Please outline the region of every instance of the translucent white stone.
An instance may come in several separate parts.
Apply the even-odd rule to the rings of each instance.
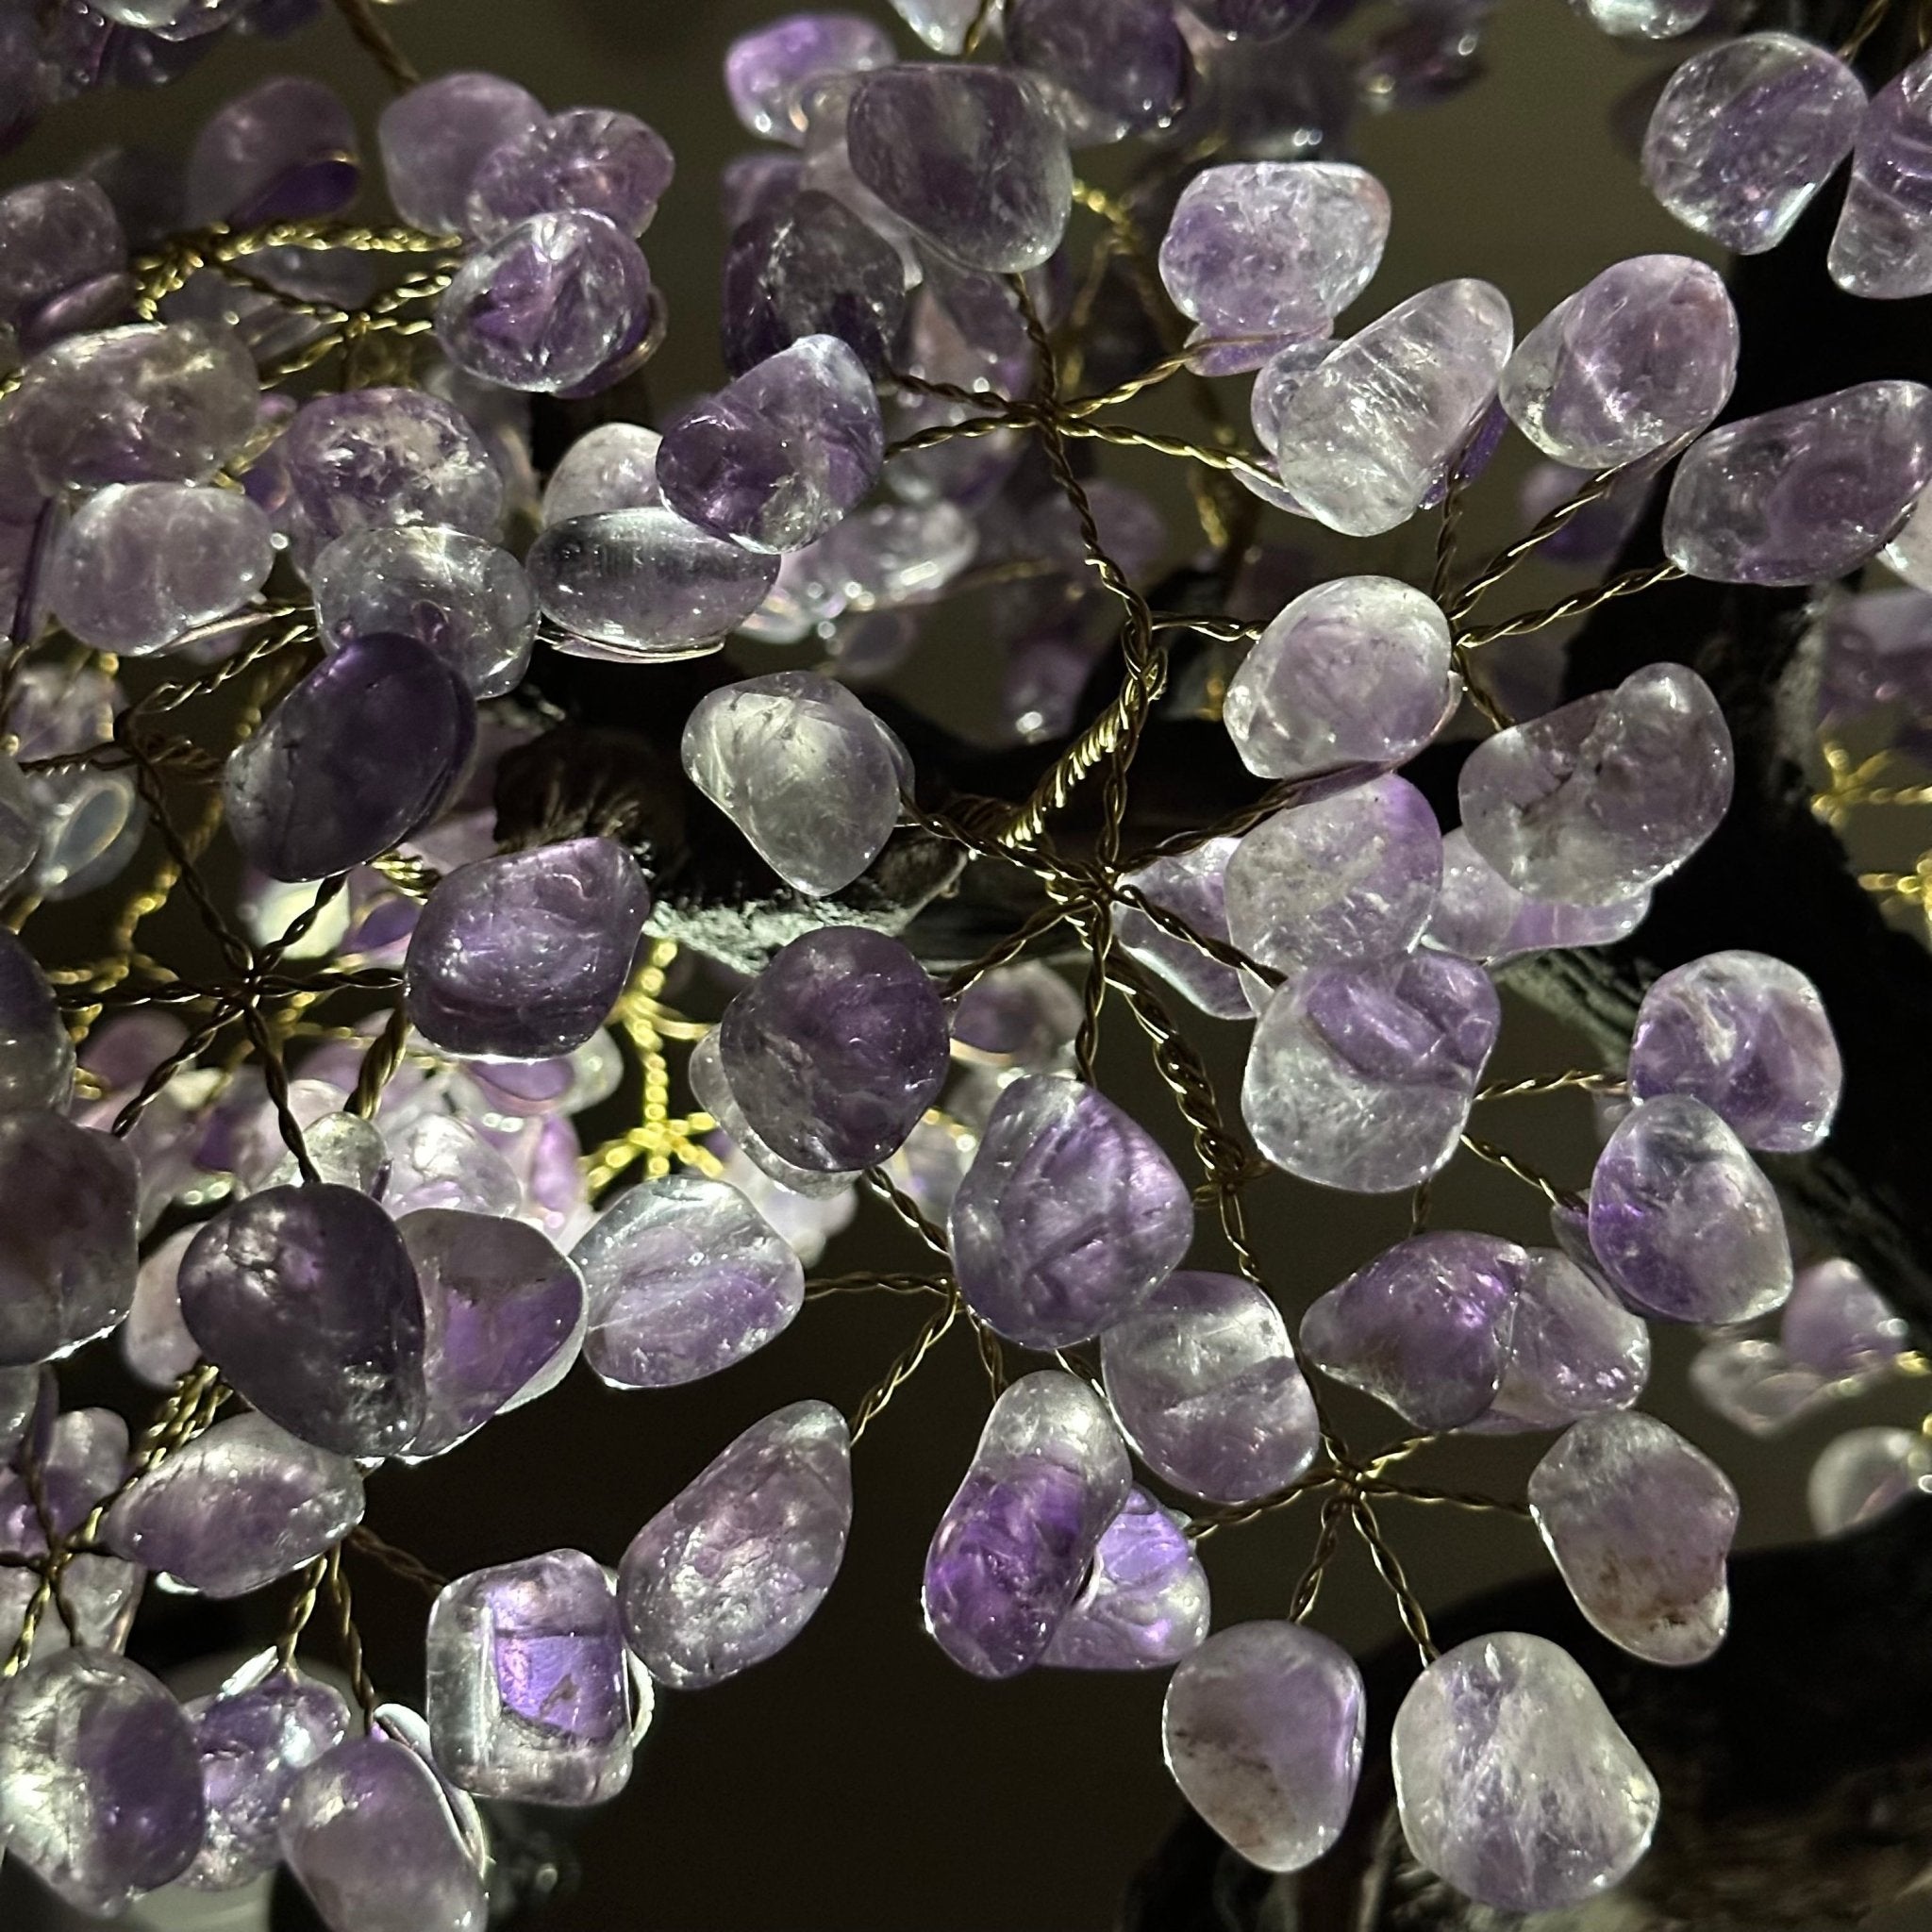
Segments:
[[[1932,1494],[1932,1442],[1924,1432],[1887,1427],[1867,1427],[1841,1435],[1822,1452],[1809,1474],[1807,1491],[1809,1513],[1820,1537],[1836,1537],[1875,1522],[1913,1498]]]

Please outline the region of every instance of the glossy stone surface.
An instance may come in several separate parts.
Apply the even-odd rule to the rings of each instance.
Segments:
[[[1489,405],[1513,344],[1511,310],[1501,292],[1484,281],[1447,281],[1412,296],[1342,343],[1295,385],[1281,409],[1274,446],[1281,485],[1316,520],[1346,535],[1368,536],[1395,528],[1409,518],[1430,493]]]
[[[545,119],[541,104],[521,86],[495,75],[474,71],[446,74],[409,90],[384,108],[378,123],[378,140],[390,197],[405,222],[434,234],[456,234],[465,226],[470,191],[482,162],[499,144],[528,134]]]
[[[1024,1375],[1003,1391],[990,1414],[965,1478],[941,1517],[926,1557],[922,1598],[926,1627],[953,1661],[978,1677],[997,1679],[1016,1675],[1042,1659],[1057,1629],[1077,1598],[1102,1536],[1124,1504],[1131,1481],[1127,1452],[1099,1399],[1075,1376],[1051,1369]]]
[[[633,115],[599,108],[579,108],[554,114],[491,148],[472,178],[464,208],[469,231],[488,242],[536,215],[574,211],[606,218],[627,236],[638,236],[648,226],[674,176],[675,163],[670,148],[658,133]]]
[[[1189,1191],[1152,1137],[1099,1091],[1061,1075],[1030,1075],[1008,1086],[983,1129],[979,1148],[955,1199],[947,1225],[956,1274],[967,1305],[999,1334],[1030,1347],[1052,1349],[1098,1334],[1140,1307],[1180,1262],[1191,1239],[1193,1215]]]
[[[1826,258],[1831,280],[1849,293],[1869,298],[1896,299],[1932,292],[1932,238],[1927,235],[1927,207],[1932,195],[1932,62],[1923,54],[1874,95],[1858,128],[1851,178]]]
[[[1102,143],[1170,125],[1186,102],[1192,77],[1187,42],[1166,0],[1119,0],[1098,11],[1082,0],[1012,0],[1004,16],[1004,37],[1011,60],[1059,92],[1062,123],[1072,145]]]
[[[899,1146],[941,1091],[949,1058],[948,1027],[937,988],[900,942],[864,928],[825,926],[781,948],[756,981],[730,1003],[719,1028],[722,1067],[735,1100],[757,1135],[787,1161],[825,1172],[853,1171],[875,1164]]]
[[[1644,1310],[1664,1319],[1716,1325],[1741,1322],[1779,1307],[1792,1291],[1791,1263],[1781,1209],[1772,1185],[1722,1119],[1695,1099],[1672,1093],[1634,1108],[1614,1131],[1598,1162],[1591,1188],[1590,1236],[1593,1250],[1617,1291]]]
[[[1621,38],[1654,40],[1670,39],[1691,31],[1711,10],[1712,0],[1572,0],[1576,11],[1604,32]]]
[[[975,980],[955,1003],[951,1025],[955,1054],[974,1062],[1024,1071],[1050,1071],[1064,1065],[1084,1014],[1080,996],[1065,976],[1042,961],[1025,961],[1012,966],[993,968]]]
[[[599,425],[574,441],[550,473],[541,500],[541,523],[546,526],[578,517],[623,509],[661,507],[655,462],[662,439],[657,430],[625,422]]]
[[[0,889],[10,887],[33,863],[41,843],[41,829],[34,793],[13,758],[0,752]]]
[[[72,1091],[76,1058],[54,993],[28,947],[9,930],[0,929],[0,1114],[64,1109]]]
[[[270,221],[307,219],[339,212],[355,195],[360,177],[355,120],[346,106],[330,89],[304,75],[285,75],[270,78],[231,98],[203,125],[188,161],[184,191],[189,225],[225,221],[243,228]]]
[[[1915,1497],[1932,1493],[1932,1445],[1921,1431],[1870,1426],[1841,1434],[1820,1454],[1806,1486],[1808,1510],[1818,1535],[1824,1538],[1840,1536],[1874,1523]]]
[[[1724,41],[1693,56],[1676,69],[1652,114],[1641,151],[1644,178],[1664,207],[1681,222],[1736,253],[1750,255],[1772,249],[1789,234],[1802,210],[1852,148],[1866,107],[1864,88],[1847,64],[1825,48],[1781,32],[1758,32]]]
[[[1391,1748],[1398,1806],[1406,1839],[1417,1860],[1479,1903],[1508,1910],[1536,1911],[1577,1905],[1606,1890],[1627,1874],[1647,1850],[1660,1807],[1657,1784],[1576,1661],[1545,1638],[1499,1632],[1457,1646],[1429,1666],[1409,1690],[1395,1719]]]
[[[1101,1361],[1107,1396],[1136,1452],[1153,1472],[1186,1492],[1223,1504],[1247,1503],[1284,1490],[1309,1468],[1319,1446],[1319,1430],[1309,1391],[1294,1358],[1286,1323],[1264,1291],[1237,1275],[1183,1271],[1173,1274],[1152,1291],[1138,1310],[1111,1325],[1101,1339]]]
[[[1058,1626],[1042,1660],[1048,1667],[1099,1670],[1163,1669],[1196,1650],[1208,1632],[1211,1607],[1208,1581],[1181,1519],[1136,1487],[1100,1539],[1085,1586]]]
[[[1498,398],[1517,426],[1546,454],[1579,470],[1617,468],[1706,427],[1724,406],[1735,381],[1740,340],[1738,320],[1723,280],[1711,267],[1680,255],[1646,255],[1617,262],[1558,305],[1523,340],[1502,375]]]
[[[113,1492],[128,1467],[129,1435],[125,1422],[115,1412],[99,1408],[70,1409],[56,1416],[58,1389],[49,1372],[43,1395],[24,1419],[39,1460],[40,1500],[16,1468],[0,1467],[0,1551],[10,1557],[41,1557],[48,1551],[47,1524],[58,1537],[76,1538],[101,1498]],[[112,1555],[75,1555],[62,1572],[61,1587],[80,1645],[109,1649],[120,1641],[125,1619],[141,1585],[140,1573]],[[17,1638],[39,1583],[34,1571],[8,1566],[0,1569],[0,1629]],[[57,1610],[42,1619],[31,1650],[42,1657],[70,1645],[66,1624]]]
[[[41,319],[58,310],[63,296],[103,277],[121,275],[127,265],[127,242],[110,199],[93,180],[58,178],[25,183],[0,196],[0,322],[30,351],[44,345]]]
[[[1830,1380],[1875,1375],[1891,1366],[1908,1343],[1906,1323],[1854,1263],[1832,1258],[1799,1271],[1780,1322],[1779,1340],[1792,1363]]]
[[[786,671],[751,678],[707,693],[691,709],[682,735],[682,762],[692,782],[737,825],[762,858],[788,883],[812,896],[827,896],[859,877],[883,849],[899,819],[908,773],[906,755],[895,735],[842,685],[809,671]]]
[[[641,1530],[622,1559],[619,1592],[627,1641],[656,1680],[675,1690],[714,1685],[775,1654],[793,1640],[824,1601],[842,1559],[852,1514],[849,1436],[843,1418],[824,1402],[805,1401],[779,1409],[743,1432]]]
[[[1507,881],[1475,849],[1460,826],[1444,838],[1442,885],[1423,935],[1423,943],[1452,955],[1493,964],[1531,952],[1605,945],[1636,930],[1648,911],[1652,897],[1647,888],[1599,906],[1529,897]]]
[[[1721,1336],[1699,1350],[1690,1363],[1689,1381],[1704,1403],[1729,1424],[1758,1439],[1774,1438],[1833,1400],[1833,1389],[1827,1378],[1792,1361],[1778,1341]]]
[[[1666,508],[1662,539],[1667,556],[1693,577],[1756,585],[1803,585],[1848,574],[1895,538],[1932,475],[1932,392],[1915,382],[1890,380],[1863,384],[1724,426],[1699,439],[1677,466]]]
[[[1486,1433],[1558,1428],[1588,1415],[1628,1408],[1641,1395],[1648,1379],[1652,1357],[1647,1327],[1641,1318],[1624,1307],[1605,1286],[1558,1247],[1526,1248],[1515,1271],[1516,1291],[1502,1379],[1492,1402],[1470,1426]]]
[[[733,41],[724,57],[724,86],[738,119],[753,135],[802,146],[808,123],[804,100],[813,81],[842,74],[856,74],[891,65],[897,58],[890,36],[871,21],[851,12],[815,11],[789,14]]]
[[[686,1068],[694,1101],[716,1121],[733,1149],[769,1184],[817,1202],[849,1196],[857,1171],[810,1169],[784,1159],[764,1142],[742,1115],[724,1074],[716,1028],[694,1045]]]
[[[380,1456],[406,1448],[423,1422],[424,1300],[403,1241],[382,1208],[354,1189],[325,1184],[267,1189],[231,1206],[203,1226],[182,1261],[178,1287],[184,1321],[205,1353],[243,1398],[303,1440],[345,1456]]]
[[[1045,261],[1061,240],[1072,208],[1072,165],[1053,110],[1036,83],[1008,69],[912,63],[864,75],[852,92],[845,133],[851,164],[859,183],[942,254],[967,267],[996,273],[1017,273]]]
[[[228,758],[223,780],[228,827],[247,858],[272,878],[309,881],[348,870],[388,850],[436,815],[467,765],[475,739],[475,707],[468,691],[441,657],[410,639],[375,635],[341,648],[307,675]]]
[[[1163,1708],[1163,1748],[1168,1767],[1191,1807],[1243,1857],[1268,1871],[1295,1872],[1318,1859],[1340,1837],[1353,1803],[1361,1766],[1367,1704],[1360,1672],[1347,1653],[1327,1638],[1289,1621],[1257,1621],[1227,1626],[1212,1635],[1173,1675]]]
[[[1640,670],[1610,692],[1594,693],[1483,740],[1464,763],[1458,783],[1462,825],[1473,847],[1507,883],[1530,898],[1601,905],[1626,898],[1679,867],[1716,828],[1730,803],[1733,773],[1730,733],[1715,699],[1700,676],[1681,665],[1662,664]]]
[[[1117,944],[1203,1009],[1218,1018],[1246,1020],[1252,1013],[1239,973],[1160,928],[1144,913],[1126,904],[1116,903],[1112,916]],[[1240,841],[1229,836],[1206,841],[1187,853],[1157,859],[1124,876],[1121,883],[1179,916],[1190,928],[1205,937],[1229,944],[1225,901],[1224,872]]]

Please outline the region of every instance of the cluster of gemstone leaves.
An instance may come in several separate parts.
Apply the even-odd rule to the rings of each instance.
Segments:
[[[1169,547],[1158,513],[1075,465],[1080,440],[1133,441],[1112,412],[1168,378],[1252,379],[1253,441],[1168,447],[1212,476],[1203,537],[1257,512],[1374,537],[1456,497],[1513,425],[1548,460],[1532,541],[1554,557],[1613,553],[1668,469],[1663,562],[1643,575],[1824,585],[1881,557],[1909,587],[1856,600],[1834,645],[1824,706],[1853,710],[1932,683],[1932,392],[1881,381],[1713,427],[1733,389],[1738,322],[1707,266],[1670,254],[1615,263],[1518,340],[1507,301],[1484,281],[1410,294],[1341,339],[1336,321],[1374,277],[1391,220],[1383,185],[1358,166],[1293,157],[1338,130],[1335,81],[1371,104],[1427,100],[1467,78],[1480,7],[1421,8],[1344,71],[1315,0],[897,0],[924,59],[855,14],[801,14],[733,47],[734,109],[770,145],[724,180],[724,351],[732,380],[660,430],[615,419],[577,439],[540,477],[528,399],[608,393],[650,358],[667,321],[641,241],[674,174],[659,136],[634,115],[550,110],[513,82],[479,73],[408,84],[377,129],[396,223],[358,226],[358,129],[327,90],[298,75],[233,100],[169,170],[108,158],[0,196],[0,1840],[67,1902],[110,1914],[145,1891],[244,1884],[285,1860],[335,1932],[471,1932],[491,1865],[480,1798],[585,1807],[628,1780],[658,1688],[691,1690],[773,1656],[832,1587],[853,1519],[852,1443],[956,1324],[988,1362],[994,1399],[926,1558],[925,1624],[965,1671],[1168,1668],[1166,1762],[1186,1796],[1250,1860],[1291,1872],[1320,1857],[1346,1824],[1362,1763],[1363,1678],[1302,1589],[1279,1619],[1214,1629],[1198,1544],[1208,1530],[1324,1491],[1330,1524],[1358,1530],[1412,1609],[1374,1510],[1416,1442],[1454,1432],[1547,1432],[1525,1506],[1581,1612],[1614,1643],[1657,1665],[1693,1665],[1722,1641],[1738,1495],[1716,1462],[1637,1407],[1656,1321],[1714,1330],[1698,1384],[1724,1412],[1767,1430],[1905,1360],[1906,1339],[1877,1291],[1843,1260],[1796,1273],[1776,1192],[1754,1156],[1817,1146],[1841,1085],[1831,1024],[1809,983],[1743,951],[1696,959],[1656,982],[1624,1067],[1528,1086],[1594,1091],[1608,1137],[1584,1196],[1551,1190],[1550,1241],[1430,1228],[1426,1185],[1466,1145],[1501,1019],[1494,969],[1631,933],[1724,818],[1731,743],[1711,692],[1671,664],[1514,723],[1475,670],[1483,588],[1338,575],[1271,595],[1264,542],[1241,581],[1253,620],[1162,623],[1135,584]],[[358,1668],[361,1724],[297,1650],[324,1597],[351,1631],[342,1557],[375,1471],[445,1454],[583,1360],[604,1383],[647,1391],[719,1374],[780,1335],[809,1299],[807,1270],[869,1189],[924,1235],[935,1272],[879,1284],[934,1299],[913,1348],[849,1415],[821,1399],[779,1408],[728,1443],[640,1529],[616,1569],[550,1551],[447,1583],[428,1618],[425,1713],[382,1704]],[[815,641],[821,667],[754,675],[704,697],[683,724],[682,764],[800,908],[714,1027],[665,1007],[666,939],[650,860],[596,827],[499,850],[491,786],[541,717],[517,696],[543,647],[635,667],[640,709],[658,661]],[[1499,1631],[1440,1656],[1413,1619],[1424,1664],[1393,1723],[1402,1828],[1416,1860],[1485,1905],[1568,1907],[1617,1884],[1643,1856],[1658,1787],[1585,1674],[1541,1637]],[[1724,246],[1773,248],[1844,158],[1854,158],[1828,269],[1857,294],[1932,291],[1930,56],[1868,99],[1847,58],[1783,32],[1706,45],[1672,80],[1643,150],[1663,204]],[[1177,1082],[1235,1273],[1186,1267],[1198,1199],[1156,1139],[1093,1080],[1094,1039],[1109,982],[1184,1070],[1186,1044],[1163,1002],[1252,1027],[1239,1113],[1261,1162],[1331,1190],[1417,1195],[1418,1224],[1290,1322],[1264,1285],[1240,1214],[1244,1150],[1209,1094]],[[983,572],[1011,646],[1006,719],[1014,737],[1054,737],[1116,642],[1121,699],[1093,723],[1041,797],[1002,820],[920,802],[921,774],[858,692],[905,656],[920,611]],[[908,824],[1041,882],[1088,956],[1087,999],[1024,941],[941,982],[854,889]],[[163,78],[225,26],[300,24],[260,0],[0,1],[0,130],[101,78]],[[1264,808],[1151,851],[1123,851],[1137,737],[1160,692],[1165,632],[1201,626],[1245,646],[1218,712]],[[289,1580],[283,1641],[210,1696],[181,1704],[125,1654],[145,1585],[237,1598]],[[1152,371],[1069,395],[1080,319],[1075,204],[1108,225],[1101,265],[1141,251]],[[159,849],[109,958],[50,966],[15,936]],[[1835,1531],[1925,1474],[1924,1444],[1857,1431],[1812,1501]],[[144,1433],[99,1408],[61,1410],[53,1363],[113,1333],[128,1365],[168,1393]],[[1071,154],[1128,141],[1232,156],[1133,206],[1076,180]],[[175,972],[136,941],[180,884],[227,965],[219,982]],[[1356,1457],[1334,1433],[1324,1379],[1368,1392],[1412,1432],[1397,1452]],[[1478,731],[1447,834],[1403,765],[1446,732]],[[1108,827],[1090,866],[1041,836],[1067,787],[1105,785]],[[1588,0],[1595,22],[1651,39],[1698,27],[1698,0]],[[575,1120],[643,1070],[644,1126],[585,1158]],[[243,868],[234,905],[212,896],[196,861],[225,838]],[[702,1112],[673,1116],[666,1040]]]

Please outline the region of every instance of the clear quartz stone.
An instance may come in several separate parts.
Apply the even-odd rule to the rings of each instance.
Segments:
[[[1932,59],[1924,54],[1874,95],[1858,129],[1851,179],[1826,258],[1832,281],[1850,293],[1870,298],[1896,299],[1932,292],[1932,239],[1925,230],[1928,178],[1932,172]]]
[[[625,509],[662,507],[656,470],[660,433],[640,425],[614,423],[596,425],[574,441],[552,469],[541,498],[541,523],[546,526],[579,517]]]

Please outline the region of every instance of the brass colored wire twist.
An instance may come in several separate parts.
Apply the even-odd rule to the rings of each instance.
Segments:
[[[366,1671],[362,1640],[354,1617],[353,1596],[341,1564],[342,1543],[333,1545],[324,1558],[323,1585],[330,1602],[337,1639],[344,1666],[362,1714],[365,1731],[374,1729],[375,1713],[380,1700]]]
[[[1611,601],[1639,593],[1680,578],[1686,574],[1674,562],[1667,562],[1635,569],[1538,611],[1529,612],[1493,625],[1465,630],[1457,641],[1463,650],[1471,651],[1508,637],[1528,634],[1571,618],[1584,615]]]
[[[861,1401],[849,1421],[850,1440],[856,1444],[875,1417],[884,1410],[899,1389],[913,1376],[933,1348],[952,1327],[962,1307],[956,1290],[948,1295],[942,1307],[928,1318],[908,1348],[894,1362],[887,1374]]]

